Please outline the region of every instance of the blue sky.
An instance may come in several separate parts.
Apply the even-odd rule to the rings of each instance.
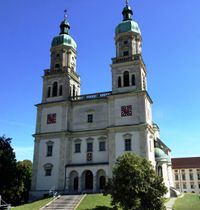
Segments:
[[[111,91],[111,72],[110,68],[111,58],[115,56],[114,31],[116,26],[122,19],[121,13],[126,0],[72,0],[0,0],[0,24],[1,28],[0,41],[0,66],[1,77],[0,88],[1,92],[0,115],[0,134],[13,138],[12,143],[18,160],[27,159],[32,159],[33,153],[33,135],[35,131],[36,109],[33,105],[41,102],[43,69],[48,68],[50,63],[50,44],[53,37],[59,33],[59,25],[63,18],[63,9],[68,9],[68,20],[71,26],[70,33],[76,41],[78,46],[77,65],[77,70],[81,77],[82,83],[81,90],[82,94],[107,91]],[[200,125],[199,121],[200,115],[200,99],[199,95],[200,85],[199,79],[200,75],[200,29],[199,25],[200,15],[200,0],[194,0],[151,0],[129,0],[134,13],[133,19],[139,24],[142,33],[143,43],[143,56],[148,72],[148,91],[154,102],[153,107],[153,120],[160,126],[161,138],[172,150],[172,157],[193,156],[200,156]]]

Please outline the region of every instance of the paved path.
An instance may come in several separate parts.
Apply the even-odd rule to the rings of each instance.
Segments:
[[[165,204],[167,210],[171,210],[174,208],[172,208],[177,198],[178,197],[173,197],[175,198],[169,198],[171,199],[167,202]]]
[[[75,208],[79,203],[84,196],[85,195],[64,195],[59,197],[49,204],[48,204],[39,210],[74,210]]]

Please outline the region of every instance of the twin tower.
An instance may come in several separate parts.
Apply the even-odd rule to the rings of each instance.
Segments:
[[[141,47],[142,42],[141,33],[137,23],[132,20],[133,13],[130,6],[126,5],[126,6],[123,10],[123,21],[116,27],[115,34],[116,57],[112,59],[112,94],[118,93],[143,90],[146,90],[146,73],[145,66],[142,59],[141,52],[142,48]],[[60,34],[53,38],[51,46],[51,65],[49,70],[45,70],[44,76],[43,97],[42,102],[46,102],[62,100],[72,100],[80,96],[80,77],[76,71],[77,47],[76,43],[69,33],[70,27],[66,16],[60,25]],[[128,71],[124,71],[125,68]],[[55,82],[55,80],[59,80]]]

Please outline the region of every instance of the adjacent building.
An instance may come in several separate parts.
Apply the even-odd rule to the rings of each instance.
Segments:
[[[51,45],[51,63],[49,69],[44,70],[43,81],[43,91],[41,103],[37,104],[37,116],[34,153],[32,185],[32,189],[31,194],[38,197],[48,193],[51,188],[66,193],[98,192],[103,190],[106,180],[112,176],[112,168],[115,163],[117,157],[121,155],[125,152],[132,152],[150,161],[159,175],[164,178],[165,185],[169,188],[173,185],[172,178],[170,150],[160,139],[159,132],[159,127],[153,122],[152,115],[152,100],[147,91],[147,70],[142,57],[142,38],[140,29],[138,25],[132,18],[133,13],[131,8],[127,3],[122,11],[123,19],[117,26],[115,30],[115,40],[116,54],[111,63],[112,81],[112,90],[107,92],[103,92],[86,95],[80,95],[81,81],[80,76],[76,70],[77,50],[77,44],[69,33],[70,29],[66,16],[60,25],[60,33],[53,38]]]
[[[172,158],[173,179],[174,180],[175,188],[181,192],[185,192],[194,193],[200,194],[200,157],[187,157],[183,158]]]

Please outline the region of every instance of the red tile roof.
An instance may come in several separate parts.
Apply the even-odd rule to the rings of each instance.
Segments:
[[[174,158],[170,159],[172,160],[172,169],[176,169],[191,168],[200,168],[200,157],[188,157],[186,158]]]

